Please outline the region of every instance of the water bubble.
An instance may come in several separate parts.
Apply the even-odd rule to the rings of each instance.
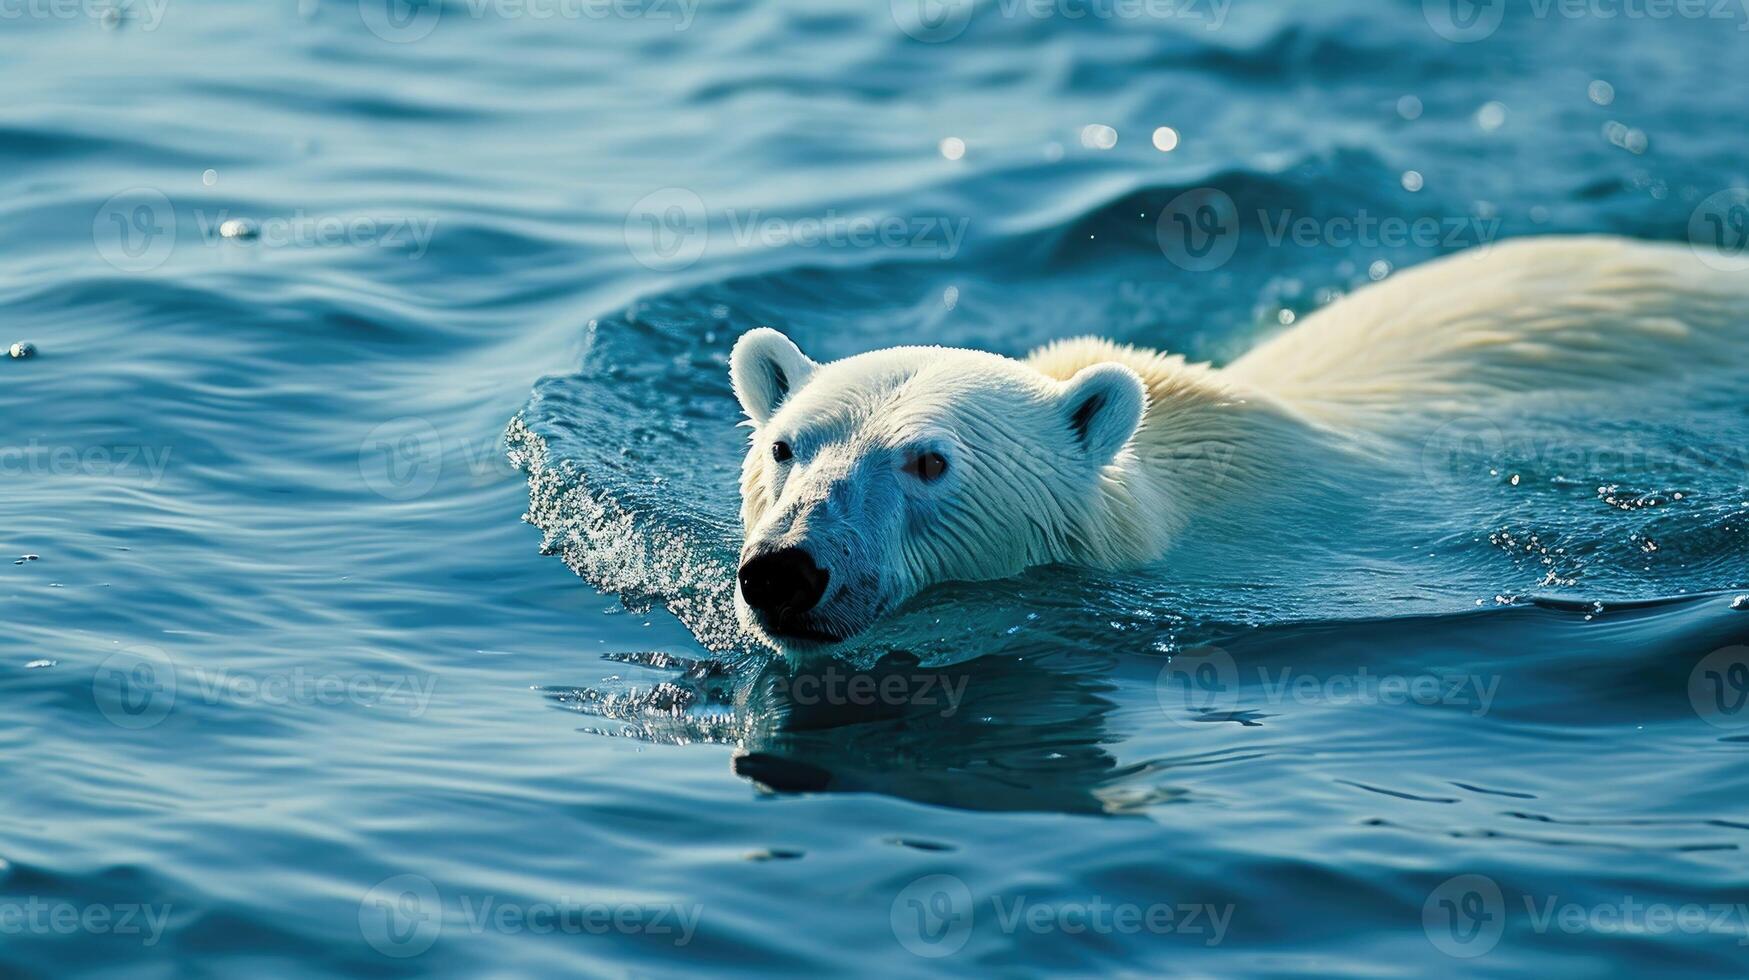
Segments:
[[[204,171],[201,178],[203,185],[209,187],[213,186],[217,183],[218,177],[217,170],[209,168]]]
[[[1417,119],[1423,114],[1423,105],[1420,99],[1413,95],[1404,95],[1397,101],[1396,110],[1403,119],[1412,121]]]
[[[1054,141],[1047,144],[1044,148],[1043,153],[1044,157],[1047,162],[1058,162],[1063,158],[1064,152],[1064,146],[1059,142]]]
[[[1375,261],[1368,266],[1368,277],[1374,281],[1380,281],[1387,277],[1391,271],[1391,266],[1389,262],[1381,259]]]
[[[36,349],[34,345],[28,342],[21,341],[12,344],[9,348],[8,352],[10,357],[14,359],[23,359],[31,357],[36,354]]]
[[[942,156],[949,160],[960,160],[965,156],[966,146],[964,141],[957,137],[948,137],[941,140],[938,147]]]
[[[255,238],[260,232],[254,222],[247,219],[235,218],[237,219],[228,219],[219,225],[219,232],[222,237],[227,239],[248,240]]]
[[[1170,126],[1163,126],[1156,129],[1151,136],[1154,147],[1162,152],[1171,152],[1179,145],[1179,133]]]
[[[1504,124],[1507,114],[1507,108],[1503,103],[1496,101],[1490,101],[1481,106],[1475,117],[1478,126],[1485,131],[1493,131],[1498,129]]]
[[[1588,95],[1591,101],[1600,106],[1608,106],[1613,102],[1615,94],[1613,86],[1609,82],[1602,80],[1593,80],[1588,87]]]
[[[1424,184],[1423,176],[1417,171],[1413,170],[1408,170],[1403,173],[1401,177],[1401,182],[1404,189],[1410,192],[1418,192],[1423,188]]]
[[[958,288],[954,286],[947,286],[943,293],[943,302],[945,307],[949,310],[955,309],[960,296],[960,292]]]
[[[1080,138],[1082,145],[1091,149],[1108,150],[1116,146],[1118,134],[1116,130],[1111,126],[1100,124],[1089,124],[1081,130]]]

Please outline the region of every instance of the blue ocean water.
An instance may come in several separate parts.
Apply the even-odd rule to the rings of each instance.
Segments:
[[[25,2],[0,8],[0,344],[30,342],[33,356],[0,359],[0,704],[0,974],[26,976],[899,974],[1742,976],[1749,961],[1749,614],[1731,607],[1749,583],[1743,365],[1650,365],[1642,385],[1453,421],[1366,500],[1363,532],[1233,543],[1233,563],[1191,578],[1036,571],[1015,582],[941,588],[905,614],[933,640],[871,664],[821,665],[797,677],[739,643],[728,608],[742,434],[727,379],[728,346],[748,326],[779,325],[818,358],[919,341],[1018,353],[1051,338],[1092,332],[1221,362],[1348,291],[1449,251],[1533,233],[1600,232],[1741,246],[1749,108],[1737,86],[1749,14],[1722,6],[1527,3],[850,3],[135,0],[115,7]],[[1214,191],[1243,219],[1214,261],[1183,253],[1163,220]]]

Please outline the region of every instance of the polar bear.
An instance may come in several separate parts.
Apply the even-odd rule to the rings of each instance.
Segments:
[[[802,653],[852,637],[934,582],[1006,578],[1036,565],[1062,563],[1116,569],[1158,561],[1193,534],[1244,540],[1248,525],[1233,501],[1261,501],[1285,487],[1299,500],[1331,500],[1375,461],[1401,451],[1433,419],[1522,393],[1595,394],[1655,375],[1680,378],[1690,366],[1741,356],[1749,312],[1749,276],[1728,273],[1685,247],[1605,237],[1547,237],[1493,245],[1414,267],[1325,307],[1222,368],[1099,339],[1060,340],[1019,360],[978,351],[919,346],[877,350],[822,365],[774,328],[752,329],[738,340],[729,359],[732,385],[752,432],[741,480],[743,535],[735,603],[743,626],[779,650]]]

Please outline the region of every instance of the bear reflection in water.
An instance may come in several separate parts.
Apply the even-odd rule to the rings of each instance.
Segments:
[[[561,706],[626,724],[596,731],[658,742],[723,742],[736,745],[735,772],[776,792],[873,792],[930,804],[980,810],[1086,813],[1117,812],[1166,802],[1183,791],[1152,786],[1139,791],[1118,786],[1129,774],[1104,747],[1114,740],[1106,721],[1115,706],[1112,656],[1038,650],[1012,656],[988,657],[943,667],[924,667],[902,654],[892,654],[864,671],[829,661],[797,669],[778,659],[750,662],[738,669],[714,661],[688,661],[657,654],[628,655],[616,659],[677,672],[670,680],[629,694],[606,695],[594,690],[549,690],[546,695]]]

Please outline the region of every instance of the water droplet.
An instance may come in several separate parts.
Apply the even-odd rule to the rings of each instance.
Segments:
[[[1118,136],[1117,131],[1111,126],[1100,124],[1089,124],[1081,130],[1080,138],[1082,145],[1091,149],[1108,150],[1116,146]]]

